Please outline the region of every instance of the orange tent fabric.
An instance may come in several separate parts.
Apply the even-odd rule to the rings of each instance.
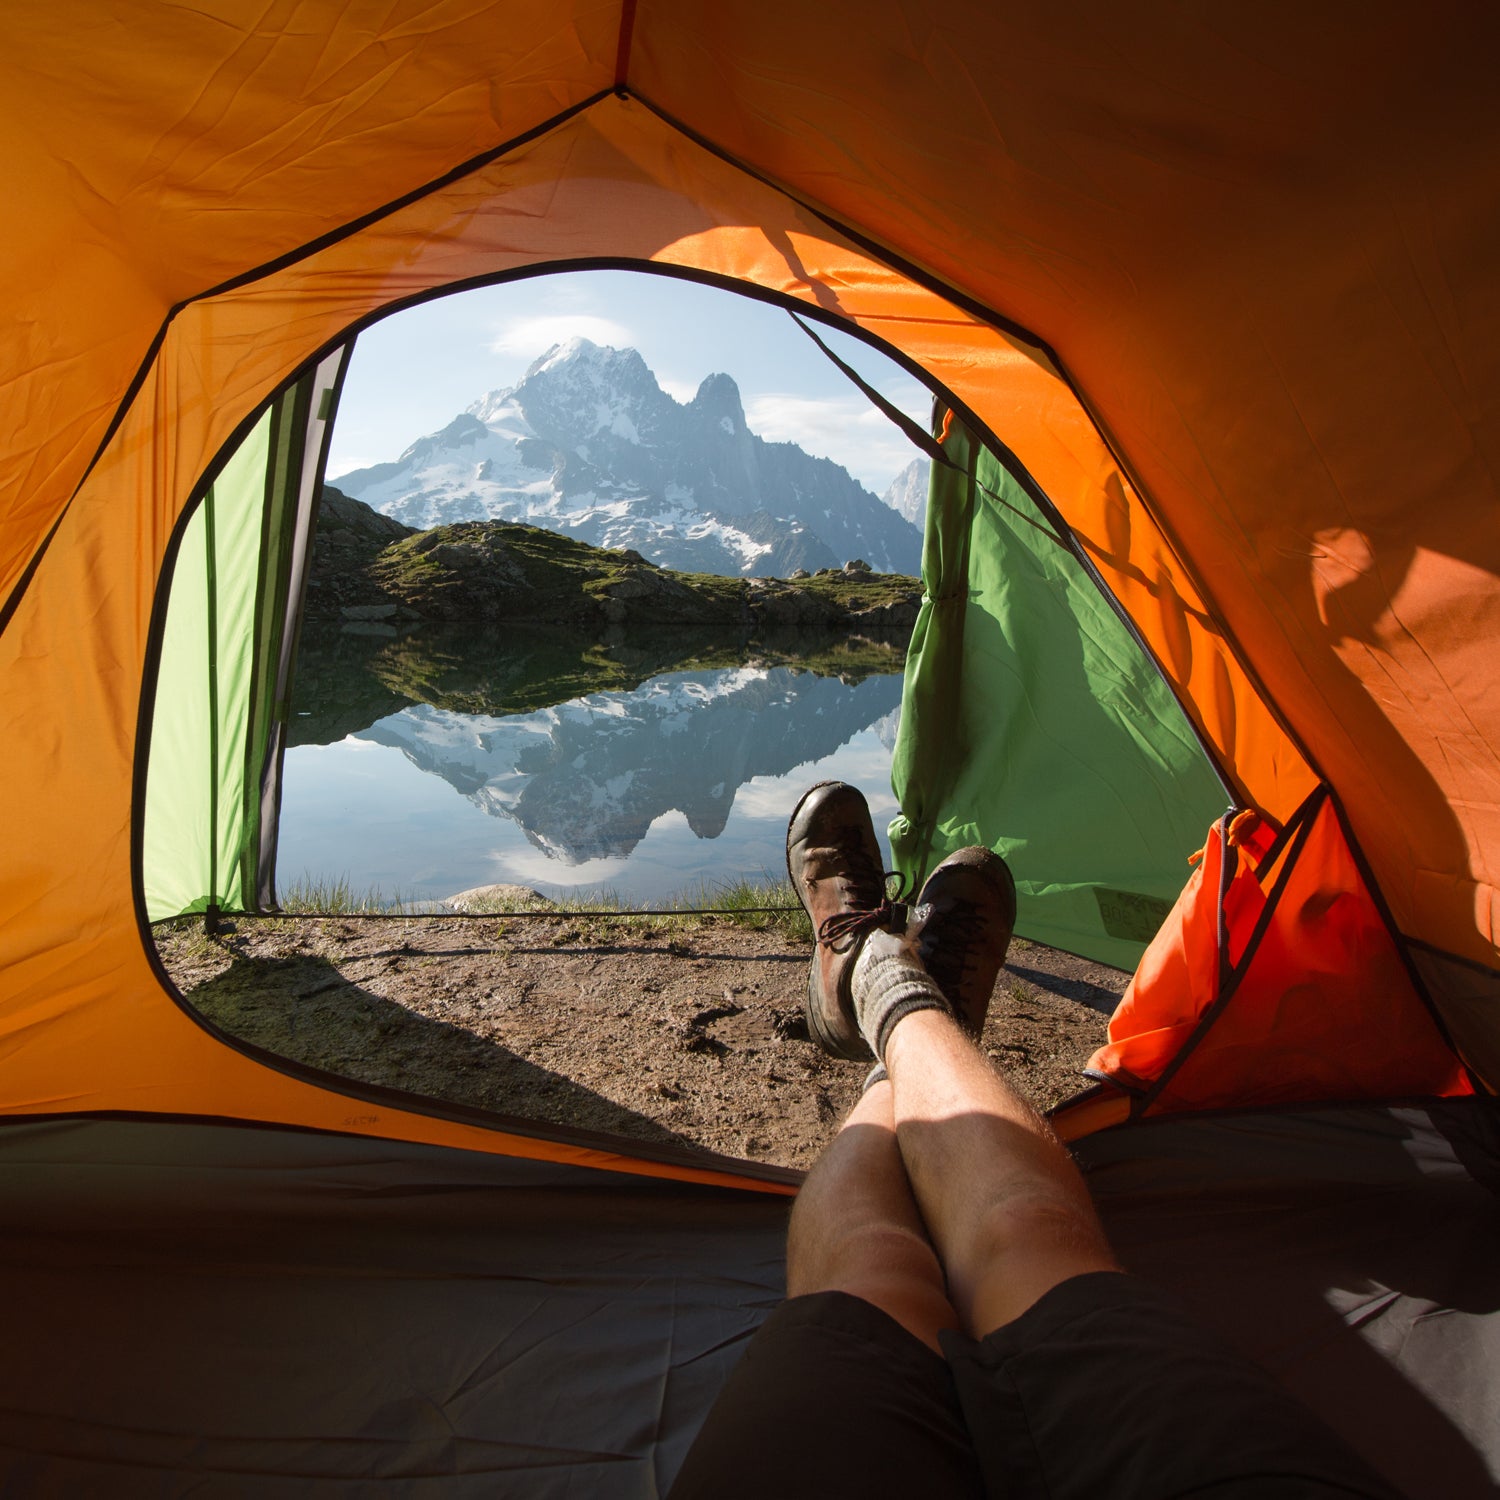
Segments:
[[[1190,14],[1171,4],[998,12],[993,6],[688,4],[673,0],[473,8],[450,0],[320,9],[294,1],[114,18],[79,0],[15,17],[0,65],[0,122],[19,212],[1,249],[17,338],[0,348],[0,387],[13,420],[0,448],[0,673],[10,789],[0,869],[0,1110],[203,1110],[445,1140],[459,1126],[413,1111],[350,1109],[348,1098],[230,1051],[178,1009],[153,970],[137,917],[138,714],[161,558],[203,472],[277,386],[364,322],[445,286],[604,261],[686,271],[789,300],[889,343],[1018,456],[1079,534],[1245,801],[1284,820],[1322,776],[1331,784],[1460,1047],[1480,1074],[1500,1079],[1493,866],[1500,848],[1500,709],[1487,642],[1500,615],[1500,518],[1494,474],[1500,309],[1493,255],[1499,123],[1488,103],[1496,18],[1484,7],[1375,5],[1348,28],[1296,11]]]
[[[1278,834],[1249,811],[1215,823],[1187,887],[1144,957],[1110,1024],[1108,1044],[1093,1055],[1087,1070],[1128,1090],[1143,1114],[1296,1103],[1469,1094],[1472,1090],[1463,1069],[1416,990],[1345,841],[1333,803],[1320,788]]]

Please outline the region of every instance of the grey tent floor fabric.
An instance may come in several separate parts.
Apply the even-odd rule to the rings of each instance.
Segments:
[[[1453,1500],[1496,1495],[1500,1482],[1500,1122],[1494,1100],[1474,1099],[1407,1108],[1339,1107],[1143,1123],[1088,1138],[1076,1149],[1113,1244],[1126,1267],[1178,1291],[1207,1323],[1265,1365],[1409,1496]]]
[[[9,1358],[0,1363],[0,1491],[31,1495],[651,1497],[662,1495],[744,1342],[781,1295],[787,1199],[399,1143],[203,1121],[67,1118],[0,1125],[0,1265]],[[1500,1203],[1482,1180],[1500,1181],[1500,1137],[1489,1101],[1419,1109],[1330,1109],[1143,1124],[1095,1136],[1077,1149],[1126,1265],[1180,1291],[1202,1316],[1267,1364],[1415,1497],[1493,1494],[1500,1386]]]
[[[786,1197],[710,1189],[612,1173],[365,1139],[201,1123],[71,1120],[0,1127],[0,1282],[4,1289],[7,1358],[0,1362],[0,1492],[19,1495],[426,1496],[652,1497],[663,1493],[742,1344],[782,1295]]]

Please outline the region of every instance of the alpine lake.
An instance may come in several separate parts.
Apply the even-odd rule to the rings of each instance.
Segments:
[[[501,883],[526,886],[550,898],[582,897],[642,907],[696,899],[736,880],[782,880],[786,822],[801,792],[820,779],[842,778],[865,792],[880,837],[898,809],[889,785],[908,633],[786,634],[746,639],[697,627],[576,631],[563,626],[457,626],[428,622],[406,634],[387,626],[308,620],[301,640],[284,771],[277,866],[279,891],[347,885],[352,893],[423,909],[468,889]]]

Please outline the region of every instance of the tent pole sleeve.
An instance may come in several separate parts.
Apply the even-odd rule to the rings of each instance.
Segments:
[[[205,538],[206,636],[208,705],[209,709],[208,760],[209,820],[209,865],[208,902],[205,914],[205,930],[210,936],[216,932],[219,903],[218,855],[219,809],[219,731],[217,652],[217,588],[215,502],[214,488],[210,487],[204,497]]]
[[[246,796],[255,798],[255,807],[246,809],[256,833],[256,858],[253,882],[246,881],[258,909],[277,909],[276,861],[288,720],[303,607],[313,557],[322,481],[343,381],[355,341],[351,340],[328,354],[304,380],[306,402],[300,404],[295,459],[283,469],[287,485],[272,506],[285,520],[278,569],[266,575],[275,590],[263,598],[263,614],[274,618],[276,650],[260,663],[265,676],[267,713],[255,723],[260,760],[257,776],[247,779]]]

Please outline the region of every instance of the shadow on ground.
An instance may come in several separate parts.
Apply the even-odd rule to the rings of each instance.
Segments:
[[[1121,1000],[1121,989],[1109,988],[1083,978],[1026,966],[1010,961],[1005,966],[1005,973],[1055,995],[1059,995],[1088,1007],[1106,1016],[1112,1015]]]
[[[192,989],[189,1002],[202,1016],[229,1034],[275,1054],[350,1079],[526,1119],[565,1122],[571,1126],[665,1144],[691,1145],[684,1137],[562,1075],[527,1060],[460,1024],[419,1014],[348,981],[328,959],[314,955],[275,959],[240,956],[224,972]]]

